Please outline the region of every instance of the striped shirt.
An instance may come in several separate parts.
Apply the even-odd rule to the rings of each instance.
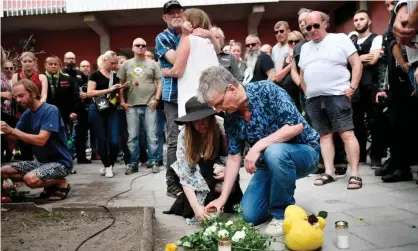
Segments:
[[[176,33],[173,29],[167,29],[157,35],[156,40],[156,54],[160,61],[160,69],[167,68],[171,69],[173,65],[165,59],[164,55],[170,50],[176,50],[180,41],[180,35]],[[178,90],[178,79],[174,78],[164,77],[162,75],[162,100],[168,102],[177,103],[178,95],[177,96]]]

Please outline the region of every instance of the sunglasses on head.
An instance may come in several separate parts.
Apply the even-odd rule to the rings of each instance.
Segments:
[[[291,45],[295,45],[301,41],[299,40],[288,40],[288,44]]]
[[[15,68],[11,67],[4,67],[4,70],[13,70]]]
[[[246,46],[247,48],[252,47],[254,47],[258,44],[256,43],[248,43],[250,44],[246,44]]]
[[[277,30],[276,29],[275,34],[281,33],[282,34],[286,31],[282,29],[281,30]]]
[[[144,44],[135,44],[134,46],[138,48],[140,47],[141,48],[146,48],[146,45]]]
[[[311,31],[313,29],[311,28],[319,29],[320,28],[320,24],[318,23],[316,23],[312,25],[307,25],[306,28],[307,31]]]

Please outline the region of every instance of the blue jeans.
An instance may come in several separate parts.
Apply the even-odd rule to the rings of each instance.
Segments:
[[[286,206],[295,204],[294,193],[296,186],[296,180],[305,177],[316,170],[318,164],[320,152],[307,145],[286,143],[277,143],[269,146],[264,152],[264,156],[267,168],[258,168],[249,183],[241,202],[245,221],[257,225],[263,223],[268,217],[269,212],[275,219],[283,219]]]
[[[119,120],[118,113],[117,109],[111,108],[107,110],[100,112],[97,109],[95,104],[90,104],[89,109],[88,118],[89,122],[93,128],[94,133],[98,143],[98,151],[100,158],[102,162],[105,167],[113,166],[117,159],[118,154],[119,136]]]
[[[165,115],[163,110],[157,110],[157,130],[158,144],[157,155],[156,157],[157,161],[163,161],[163,149],[165,138],[165,126],[166,122]]]
[[[139,160],[140,149],[139,145],[140,129],[140,123],[142,123],[145,130],[147,139],[148,159],[149,163],[151,164],[157,161],[158,140],[157,135],[157,111],[147,106],[134,106],[129,108],[126,112],[127,125],[128,129],[128,146],[130,153],[131,158],[128,164],[136,167],[138,166]]]

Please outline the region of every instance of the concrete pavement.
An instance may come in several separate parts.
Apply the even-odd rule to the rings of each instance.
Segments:
[[[362,166],[360,172],[363,179],[363,188],[359,190],[347,190],[348,175],[340,180],[322,187],[313,186],[313,182],[316,176],[312,176],[297,181],[296,203],[310,212],[316,213],[323,210],[328,212],[327,225],[325,229],[325,241],[322,251],[337,250],[334,241],[334,222],[338,220],[346,220],[349,224],[351,250],[357,251],[368,250],[393,251],[418,251],[418,188],[414,181],[389,184],[383,183],[379,177],[374,177],[373,170],[366,166]],[[45,204],[41,206],[48,209],[70,203],[82,203],[105,204],[107,200],[118,193],[129,189],[132,179],[136,178],[132,183],[132,190],[108,202],[108,206],[115,207],[155,206],[156,225],[155,230],[155,250],[162,251],[165,243],[173,242],[184,235],[196,230],[198,226],[188,226],[182,217],[170,215],[165,215],[161,212],[168,209],[175,200],[166,196],[165,170],[153,175],[150,170],[142,166],[137,174],[125,176],[123,165],[117,165],[114,171],[115,177],[110,179],[99,175],[100,161],[93,161],[92,165],[76,165],[78,173],[68,177],[73,189],[66,201]],[[241,168],[241,186],[244,191],[251,177]],[[415,179],[418,165],[413,168]],[[39,188],[30,192],[35,193],[40,192]]]

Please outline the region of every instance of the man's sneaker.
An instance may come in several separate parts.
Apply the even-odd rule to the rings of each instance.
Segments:
[[[125,175],[128,175],[138,172],[138,168],[133,166],[134,165],[128,165],[125,171]]]
[[[154,173],[159,173],[160,171],[160,169],[157,163],[154,162],[151,166],[153,174]]]
[[[273,218],[271,222],[268,225],[265,230],[265,234],[274,237],[279,237],[283,235],[283,230],[282,228],[283,220],[280,220]]]
[[[110,178],[114,177],[113,176],[113,166],[109,166],[111,167],[106,167],[105,170],[105,177]]]
[[[104,176],[106,173],[106,169],[107,168],[103,167],[99,169],[101,170],[99,171],[102,176]]]

